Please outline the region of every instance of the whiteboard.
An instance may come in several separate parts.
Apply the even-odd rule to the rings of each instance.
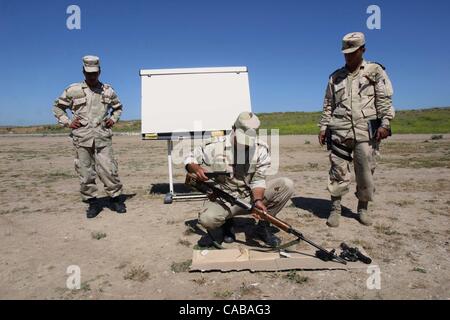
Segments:
[[[246,111],[251,111],[251,105],[247,67],[217,67],[213,68],[194,68],[172,69],[141,70],[141,128],[142,134],[160,134],[226,130],[230,130],[239,113]]]

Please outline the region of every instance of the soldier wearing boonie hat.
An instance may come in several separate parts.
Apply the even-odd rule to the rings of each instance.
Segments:
[[[195,148],[186,158],[184,162],[188,171],[196,174],[197,178],[204,181],[208,180],[204,172],[226,172],[230,176],[223,176],[213,179],[220,188],[250,203],[274,216],[281,210],[294,193],[293,182],[287,178],[279,178],[271,180],[266,183],[266,172],[271,164],[269,149],[268,145],[257,137],[257,132],[261,124],[258,118],[253,112],[241,112],[234,123],[232,132],[225,136],[211,138],[202,145]],[[232,217],[249,213],[237,206],[233,206],[219,199],[213,201],[206,201],[199,215],[198,222],[206,228],[214,239],[207,237],[200,239],[199,246],[210,246],[212,239],[220,243],[223,241],[229,243],[235,240],[232,222]],[[263,242],[272,247],[280,245],[280,239],[271,232],[268,221],[259,221],[256,230],[256,234]]]
[[[341,213],[341,197],[349,192],[350,178],[350,162],[354,163],[356,183],[356,196],[359,200],[357,209],[359,220],[364,226],[373,224],[368,209],[368,202],[373,201],[375,188],[373,180],[373,174],[376,167],[376,157],[379,153],[379,145],[382,139],[386,139],[390,134],[390,121],[396,116],[392,103],[393,88],[385,69],[381,64],[365,61],[363,57],[366,42],[364,34],[360,32],[353,32],[343,36],[341,49],[346,61],[346,65],[331,74],[326,90],[322,114],[319,125],[320,129],[319,141],[322,146],[327,139],[327,146],[330,151],[331,168],[329,172],[328,189],[331,195],[332,207],[326,224],[331,227],[338,227]]]
[[[101,83],[98,79],[101,71],[100,66],[100,60],[97,56],[87,55],[82,58],[83,70],[85,81],[73,84],[66,88],[58,99],[54,102],[53,112],[59,123],[72,129],[71,135],[76,152],[75,168],[81,180],[80,192],[83,201],[88,203],[87,218],[94,218],[103,209],[97,198],[97,188],[95,180],[97,175],[103,183],[106,193],[111,197],[111,207],[119,213],[125,213],[126,209],[121,196],[122,190],[122,185],[118,176],[118,166],[113,154],[112,143],[112,127],[120,118],[122,111],[122,105],[116,93],[110,85]],[[66,109],[72,110],[73,118],[69,119]]]
[[[255,145],[257,134],[256,130],[260,127],[260,122],[256,115],[250,112],[242,112],[236,120],[234,124],[233,129],[235,130],[235,134],[237,142],[242,145],[246,145],[252,147]]]

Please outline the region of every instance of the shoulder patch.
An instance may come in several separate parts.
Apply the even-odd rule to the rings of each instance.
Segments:
[[[377,82],[383,77],[384,71],[383,67],[379,64],[378,63],[368,62],[364,71],[363,76],[367,77],[371,82]]]

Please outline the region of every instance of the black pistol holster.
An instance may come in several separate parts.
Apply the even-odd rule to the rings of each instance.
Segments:
[[[352,149],[340,143],[338,143],[332,140],[332,132],[333,131],[328,128],[326,130],[326,138],[327,150],[331,151],[331,153],[332,153],[340,158],[350,162],[352,162],[353,158],[352,157]]]
[[[327,126],[326,132],[325,130],[325,134],[326,140],[327,150],[331,150],[332,142],[331,135],[331,131]]]

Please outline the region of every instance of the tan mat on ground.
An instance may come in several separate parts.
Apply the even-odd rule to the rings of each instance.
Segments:
[[[246,248],[231,248],[233,249],[213,250],[194,250],[190,271],[239,271],[243,270],[258,271],[275,271],[296,269],[309,270],[332,269],[344,269],[367,268],[369,265],[359,262],[349,262],[345,265],[341,263],[333,261],[323,261],[315,257],[315,251],[286,251],[281,253],[270,251],[266,252],[254,250]],[[366,254],[362,249],[362,254]]]

